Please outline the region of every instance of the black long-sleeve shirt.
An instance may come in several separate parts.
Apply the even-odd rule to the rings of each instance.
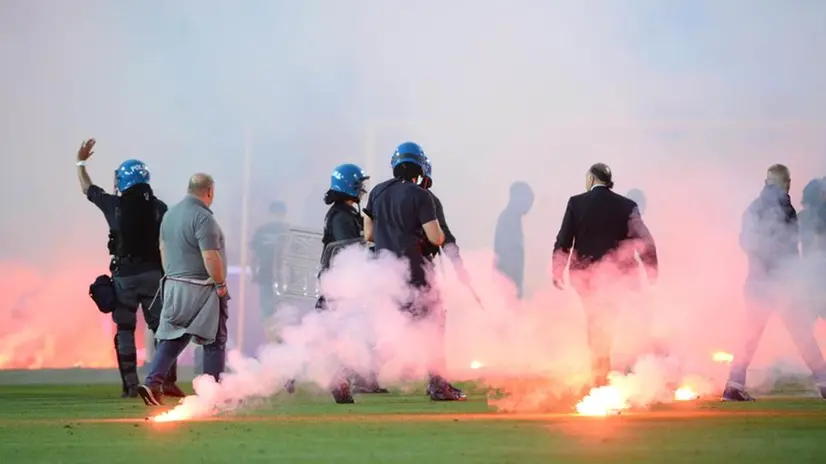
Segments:
[[[434,201],[435,208],[438,221],[445,235],[445,239],[444,244],[456,244],[456,237],[452,233],[446,221],[443,206],[441,202],[437,196],[430,191],[431,195]]]
[[[444,250],[446,255],[452,260],[460,259],[459,250],[456,238],[451,231],[446,221],[443,205],[437,196],[432,191],[428,190],[433,200],[435,208],[437,219],[445,235],[445,240],[441,248]]]

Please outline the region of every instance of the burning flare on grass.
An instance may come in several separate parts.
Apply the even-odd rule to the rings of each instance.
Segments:
[[[676,390],[674,396],[674,401],[690,401],[699,398],[699,395],[692,387],[684,385]]]
[[[161,423],[183,421],[212,416],[220,412],[222,408],[231,408],[235,405],[223,396],[220,386],[211,375],[202,375],[193,379],[193,386],[197,394],[185,397],[171,410],[147,418],[148,421]]]
[[[710,386],[707,380],[699,376],[686,375],[681,372],[679,358],[669,357],[644,356],[637,361],[630,373],[624,374],[614,372],[609,375],[607,386],[591,389],[588,395],[576,405],[576,411],[582,416],[604,416],[618,413],[631,408],[645,408],[658,403],[668,403],[676,401],[690,401],[709,391]],[[677,384],[681,388],[674,389]]]
[[[188,409],[184,407],[178,406],[173,409],[169,411],[150,417],[148,421],[160,423],[173,422],[184,421],[192,418],[193,417]]]
[[[629,407],[625,395],[615,386],[609,385],[592,389],[588,395],[576,405],[576,409],[579,414],[585,416],[606,416],[612,414],[617,414]]]
[[[714,352],[712,356],[713,361],[720,363],[724,363],[729,364],[733,362],[734,357],[732,354],[722,351]]]

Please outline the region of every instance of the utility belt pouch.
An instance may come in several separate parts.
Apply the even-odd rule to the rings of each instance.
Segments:
[[[99,275],[89,287],[89,296],[95,303],[100,311],[105,314],[113,312],[116,308],[117,304],[117,300],[114,283],[112,279],[109,275]]]

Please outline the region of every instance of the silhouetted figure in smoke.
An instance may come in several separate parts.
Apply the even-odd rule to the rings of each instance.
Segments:
[[[804,188],[802,194],[802,209],[798,216],[801,250],[804,257],[826,252],[826,179],[818,178],[810,181]]]
[[[650,335],[651,327],[651,323],[653,319],[653,313],[641,318],[637,328],[640,329],[640,333],[649,338],[646,348],[633,359],[626,367],[626,372],[631,372],[633,365],[639,357],[648,354],[652,354],[662,356],[667,356],[668,350],[664,341],[660,340],[656,340]],[[647,196],[641,189],[633,188],[627,192],[626,197],[636,203],[640,216],[644,216],[647,208]],[[641,258],[635,250],[635,258],[642,264]],[[644,309],[649,305],[641,304]]]
[[[494,240],[495,265],[497,270],[515,285],[518,299],[523,298],[524,288],[525,247],[522,220],[532,207],[534,200],[534,193],[528,184],[522,181],[513,183],[510,187],[509,201],[505,209],[501,212],[497,221]]]
[[[770,316],[776,311],[789,332],[801,356],[811,371],[822,396],[826,399],[826,363],[814,335],[812,322],[801,302],[792,297],[795,288],[790,281],[789,270],[794,270],[800,266],[798,217],[789,195],[791,179],[789,170],[785,165],[776,164],[768,169],[764,187],[758,198],[749,205],[742,218],[742,226],[739,239],[741,247],[748,257],[748,272],[744,293],[746,304],[744,345],[735,354],[722,400],[729,401],[751,401],[755,400],[745,391],[746,373],[755,353]]]
[[[595,385],[605,385],[611,368],[611,352],[616,319],[621,299],[627,297],[627,292],[638,287],[639,271],[634,251],[638,252],[649,279],[653,281],[657,278],[658,262],[654,239],[643,222],[638,208],[635,202],[612,191],[613,184],[611,169],[606,165],[598,162],[587,171],[585,181],[586,193],[573,196],[569,199],[554,247],[553,266],[554,285],[561,289],[564,270],[570,258],[570,272],[571,284],[580,296],[586,316],[588,344],[591,352],[592,370]]]
[[[643,191],[634,187],[633,189],[629,190],[625,197],[635,202],[639,211],[641,215],[645,214],[647,203],[647,197]]]
[[[273,314],[275,309],[276,286],[284,285],[283,244],[285,237],[289,230],[289,226],[286,220],[286,205],[279,200],[270,204],[268,221],[256,230],[251,241],[252,257],[253,281],[259,285],[259,304],[262,318],[266,323]]]
[[[822,282],[822,276],[826,275],[826,179],[818,178],[810,181],[804,188],[802,194],[802,202],[803,208],[798,215],[800,246],[804,268],[802,272],[803,285],[802,304],[806,305],[805,309],[809,315],[813,324],[817,321],[818,317],[826,318],[826,289]]]

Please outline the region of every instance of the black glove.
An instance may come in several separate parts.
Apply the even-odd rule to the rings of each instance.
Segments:
[[[427,258],[432,260],[434,257],[440,253],[440,247],[437,246],[426,240],[420,240],[419,245],[423,256]]]

